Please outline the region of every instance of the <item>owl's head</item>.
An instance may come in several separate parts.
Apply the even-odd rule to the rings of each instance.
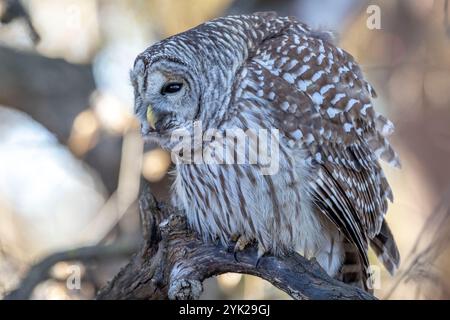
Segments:
[[[131,78],[135,92],[135,112],[141,123],[142,133],[147,139],[158,142],[161,146],[166,147],[173,131],[179,129],[186,129],[192,133],[195,121],[199,121],[203,129],[212,128],[217,129],[226,115],[239,77],[239,71],[251,54],[265,38],[270,36],[279,31],[281,24],[275,24],[270,22],[273,17],[269,15],[250,15],[246,16],[231,16],[210,21],[195,28],[164,40],[152,46],[139,55],[131,72]]]
[[[176,56],[166,55],[160,55],[150,61],[142,57],[138,58],[131,73],[131,78],[135,94],[135,112],[141,124],[141,131],[144,136],[161,144],[167,143],[173,130],[190,127],[190,123],[195,119],[198,114],[200,108],[199,104],[201,92],[198,82],[194,81],[196,77],[195,73],[195,69],[188,65]]]

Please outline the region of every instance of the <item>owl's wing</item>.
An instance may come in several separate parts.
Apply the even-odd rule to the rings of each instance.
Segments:
[[[387,199],[392,200],[392,193],[378,160],[382,159],[395,166],[400,165],[397,155],[385,137],[392,132],[393,126],[391,122],[374,111],[370,98],[376,94],[369,84],[365,81],[359,68],[349,54],[342,50],[333,46],[326,38],[317,33],[305,30],[305,26],[294,23],[277,36],[266,40],[258,47],[242,70],[238,90],[243,98],[268,106],[271,110],[274,127],[279,129],[292,147],[299,146],[307,152],[306,161],[317,173],[311,180],[311,191],[317,205],[358,248],[363,259],[367,262],[367,241],[379,233],[387,207]]]

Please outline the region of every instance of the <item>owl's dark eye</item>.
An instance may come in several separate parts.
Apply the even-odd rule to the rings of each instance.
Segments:
[[[183,83],[179,82],[171,82],[166,84],[162,87],[161,92],[162,95],[171,94],[178,92],[182,89],[183,85]]]

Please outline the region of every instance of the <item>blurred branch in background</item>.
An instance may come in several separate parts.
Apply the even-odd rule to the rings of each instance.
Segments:
[[[0,22],[3,24],[7,24],[11,22],[16,19],[24,19],[25,22],[29,30],[32,41],[36,44],[40,39],[39,35],[35,29],[28,13],[24,8],[19,0],[0,0]]]
[[[30,299],[33,292],[37,285],[46,280],[50,277],[50,271],[54,265],[60,262],[81,262],[87,264],[102,260],[113,260],[122,259],[128,257],[134,253],[138,247],[137,243],[118,242],[110,245],[101,245],[79,248],[52,254],[30,268],[25,278],[20,283],[19,287],[7,294],[4,299],[7,300],[26,300]]]
[[[433,287],[434,294],[443,298],[448,297],[450,293],[448,290],[449,283],[438,264],[438,259],[442,257],[444,253],[448,253],[450,242],[450,185],[444,194],[440,203],[427,219],[414,244],[411,251],[403,262],[404,266],[397,277],[394,284],[387,294],[385,298],[389,299],[402,282],[414,282],[417,284],[416,299],[420,298],[421,290],[426,291]]]

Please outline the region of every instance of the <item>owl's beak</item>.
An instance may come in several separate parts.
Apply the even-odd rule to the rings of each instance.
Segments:
[[[150,105],[148,105],[146,114],[147,120],[147,121],[149,125],[152,130],[156,130],[156,125],[157,119],[153,110],[153,107]]]

